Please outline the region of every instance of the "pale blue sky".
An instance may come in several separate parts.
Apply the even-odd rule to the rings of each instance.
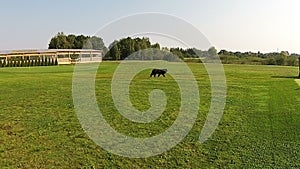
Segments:
[[[188,0],[115,0],[106,1],[96,0],[12,0],[0,0],[0,50],[21,49],[38,49],[47,48],[50,38],[61,30],[67,34],[72,33],[77,34],[92,35],[100,28],[111,21],[121,17],[137,13],[150,12],[159,12],[176,16],[185,20],[199,29],[217,49],[224,49],[236,51],[260,51],[265,52],[287,50],[287,51],[300,53],[300,0]]]

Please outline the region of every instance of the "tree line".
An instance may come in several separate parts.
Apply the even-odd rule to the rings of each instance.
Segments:
[[[72,34],[66,35],[62,32],[60,32],[52,38],[51,38],[48,49],[88,49],[103,50],[104,56],[103,60],[123,60],[131,55],[131,58],[147,60],[157,60],[159,59],[173,61],[178,57],[183,60],[185,58],[197,58],[202,57],[217,56],[217,50],[213,47],[212,47],[206,51],[202,51],[195,48],[188,49],[176,48],[170,48],[165,47],[161,48],[160,43],[154,43],[153,45],[147,37],[138,38],[133,38],[129,37],[116,40],[109,45],[108,50],[105,46],[102,38],[95,36],[90,37],[90,36],[79,35],[77,36]]]
[[[147,37],[138,38],[133,38],[129,37],[116,40],[110,44],[108,48],[105,46],[102,38],[95,36],[90,37],[90,36],[79,35],[77,36],[72,34],[66,35],[62,32],[60,32],[50,40],[49,49],[90,49],[103,50],[104,55],[103,60],[123,60],[129,56],[134,59],[151,60],[155,60],[159,59],[166,60],[176,60],[174,56],[176,56],[185,61],[201,62],[201,59],[210,57],[211,58],[219,57],[224,64],[252,64],[275,65],[281,65],[294,66],[298,65],[298,59],[300,55],[296,54],[289,54],[289,52],[284,51],[280,52],[264,53],[256,52],[258,53],[248,52],[233,52],[225,50],[221,50],[218,52],[216,48],[212,47],[207,50],[201,50],[194,48],[183,49],[178,47],[174,48],[161,47],[159,43],[152,44]]]
[[[300,55],[294,53],[290,54],[290,53],[286,51],[276,52],[265,53],[257,52],[258,53],[250,52],[232,52],[230,51],[222,50],[218,52],[218,54],[223,63],[227,63],[232,64],[232,63],[237,64],[252,64],[273,65],[294,66],[298,66],[298,60],[300,57]]]
[[[137,37],[137,38],[126,37],[128,38],[123,38],[119,40],[115,40],[114,42],[109,45],[109,50],[104,57],[104,60],[123,60],[129,56],[131,59],[152,60],[163,60],[174,61],[180,59],[184,60],[184,58],[190,58],[209,57],[213,57],[217,56],[217,51],[213,46],[206,51],[204,51],[194,48],[189,49],[175,48],[160,47],[160,44],[158,43],[151,44],[150,39],[145,37],[141,38]]]
[[[62,31],[50,39],[48,49],[88,49],[103,50],[103,60],[125,60],[129,55],[131,59],[142,60],[158,60],[177,61],[180,59],[189,62],[202,62],[203,59],[208,58],[220,58],[223,64],[249,64],[274,65],[297,66],[299,63],[298,58],[300,61],[300,55],[294,53],[290,54],[288,51],[265,53],[257,52],[258,53],[250,52],[235,52],[224,50],[217,51],[216,47],[212,47],[207,50],[201,50],[194,48],[183,49],[178,47],[174,48],[161,47],[159,43],[152,44],[148,37],[141,37],[133,38],[129,37],[116,40],[110,44],[108,48],[105,46],[102,38],[95,36],[73,35],[74,34],[66,35]],[[0,67],[15,67],[38,66],[47,66],[58,65],[57,58],[53,58],[35,57],[31,58],[27,57],[14,57],[16,58],[0,59]]]

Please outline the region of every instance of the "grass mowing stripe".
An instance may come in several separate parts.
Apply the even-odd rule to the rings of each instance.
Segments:
[[[296,83],[300,86],[300,79],[295,79]]]
[[[276,163],[274,167],[295,167],[300,165],[298,158],[299,154],[295,153],[295,149],[299,148],[299,141],[295,142],[295,140],[299,140],[299,126],[300,128],[299,122],[300,118],[299,117],[299,103],[297,103],[296,97],[300,95],[296,85],[294,84],[292,80],[288,79],[289,80],[274,81],[270,89],[270,96],[271,94],[269,105],[270,103],[270,114],[272,114],[274,131],[273,135],[275,135],[273,139],[274,143],[273,148],[274,146],[275,163]],[[298,128],[294,127],[298,126]]]

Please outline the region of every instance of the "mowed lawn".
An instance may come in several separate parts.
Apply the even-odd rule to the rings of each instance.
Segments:
[[[151,168],[300,168],[300,87],[294,80],[299,71],[296,67],[238,65],[224,65],[227,79],[228,91],[226,106],[222,119],[217,129],[209,140],[202,144],[198,142],[200,133],[210,106],[210,84],[208,76],[202,64],[190,63],[189,66],[193,72],[198,82],[200,93],[200,109],[196,123],[186,138],[174,148],[160,155],[141,159],[132,159],[115,155],[96,145],[84,132],[76,116],[73,104],[72,93],[72,74],[75,66],[34,67],[28,68],[0,68],[0,168]],[[148,109],[150,105],[148,98],[150,91],[157,88],[164,90],[168,100],[168,105],[160,118],[148,124],[142,124],[134,123],[123,117],[117,112],[111,97],[111,80],[114,70],[118,66],[118,62],[102,62],[97,75],[95,90],[99,106],[109,124],[121,133],[136,137],[150,137],[165,131],[176,119],[180,105],[180,91],[177,84],[171,76],[149,79],[149,71],[143,71],[134,78],[130,87],[130,97],[133,104],[137,109],[144,111]]]

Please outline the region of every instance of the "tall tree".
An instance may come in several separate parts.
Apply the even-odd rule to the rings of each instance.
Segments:
[[[107,48],[105,46],[102,38],[95,36],[90,37],[88,36],[80,35],[78,36],[71,34],[67,36],[62,32],[60,32],[50,40],[48,48],[51,49],[81,49],[85,48],[86,49],[91,49],[102,50],[105,52],[107,52]]]
[[[88,38],[89,37],[87,37],[83,35],[78,35],[80,36],[76,36],[74,44],[76,50],[77,49],[82,49],[83,48],[85,43]]]
[[[104,50],[106,47],[105,46],[102,38],[96,36],[92,36],[89,40],[91,41],[92,45],[92,49],[99,50]]]
[[[121,52],[118,46],[119,45],[114,45],[111,49],[111,55],[113,60],[120,60]]]
[[[64,49],[69,47],[70,45],[67,40],[67,36],[62,32],[59,32],[57,35],[50,40],[49,47],[47,48],[52,49]]]
[[[209,57],[212,57],[213,58],[217,56],[217,49],[215,47],[211,47],[208,49],[208,53]]]
[[[151,45],[151,49],[152,48],[160,49],[160,47],[159,43],[154,43],[156,44]]]
[[[86,49],[93,49],[93,45],[90,39],[87,39],[87,40],[83,42],[83,47],[81,48]]]
[[[72,34],[71,34],[67,36],[67,40],[69,45],[68,48],[70,49],[74,49],[75,48],[75,44],[76,36]]]

